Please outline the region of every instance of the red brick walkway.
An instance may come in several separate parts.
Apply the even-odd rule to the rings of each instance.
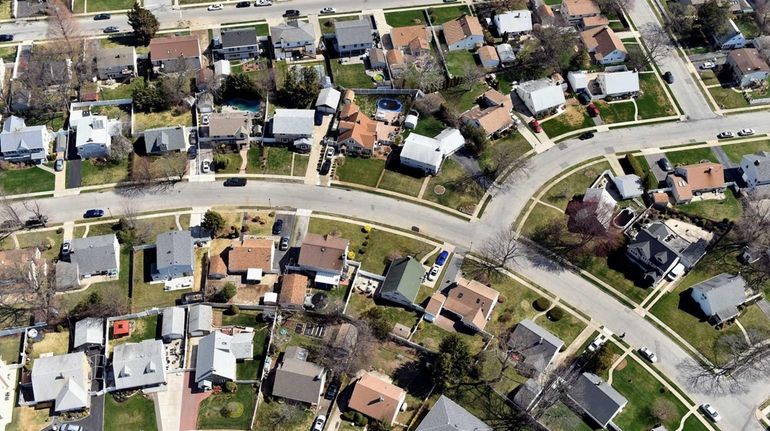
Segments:
[[[182,401],[182,416],[180,422],[180,431],[197,430],[197,425],[198,411],[201,402],[209,396],[212,392],[193,392],[192,389],[194,385],[192,372],[185,372],[184,385]]]

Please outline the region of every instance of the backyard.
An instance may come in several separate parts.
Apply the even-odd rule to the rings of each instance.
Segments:
[[[365,68],[362,63],[348,64],[342,64],[337,60],[331,60],[330,63],[334,83],[339,86],[346,88],[372,88],[374,85],[372,78],[365,73]]]
[[[105,396],[104,415],[104,431],[152,431],[157,430],[154,404],[152,400],[140,392],[123,401],[117,401],[111,394]]]
[[[171,110],[167,111],[148,113],[136,112],[134,115],[135,134],[141,132],[147,129],[180,125],[183,126],[192,126],[192,116],[190,112],[180,112],[178,113]]]
[[[227,393],[223,392],[213,394],[201,402],[198,414],[198,429],[250,429],[251,421],[251,417],[256,399],[256,393],[254,388],[249,384],[238,384],[236,393]]]
[[[22,338],[18,335],[9,335],[0,337],[0,358],[8,364],[14,364],[19,362]]]
[[[482,94],[490,88],[483,82],[479,81],[471,84],[465,84],[453,87],[440,91],[441,95],[445,98],[448,104],[453,107],[459,112],[463,112],[471,108]]]
[[[452,76],[458,77],[463,76],[470,67],[476,67],[475,55],[471,52],[467,50],[454,50],[444,54],[446,65]]]
[[[711,220],[718,221],[725,219],[734,221],[739,219],[743,214],[743,208],[741,203],[737,198],[733,189],[727,189],[724,193],[724,199],[718,200],[711,199],[692,202],[690,203],[677,205],[677,209],[687,214],[703,217]]]

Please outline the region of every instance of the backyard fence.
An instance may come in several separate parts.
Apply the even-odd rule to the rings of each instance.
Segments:
[[[403,95],[416,96],[420,91],[416,89],[405,89],[383,88],[369,89],[359,88],[351,88],[356,94],[365,95]]]

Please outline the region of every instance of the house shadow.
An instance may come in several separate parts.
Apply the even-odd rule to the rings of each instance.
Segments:
[[[708,321],[708,316],[705,315],[696,301],[692,297],[693,288],[688,288],[680,293],[679,296],[678,309],[694,317],[698,318],[699,322],[703,323]]]

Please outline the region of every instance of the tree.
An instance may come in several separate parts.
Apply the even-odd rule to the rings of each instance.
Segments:
[[[241,73],[235,73],[227,76],[221,89],[222,97],[224,99],[237,98],[246,98],[246,99],[258,97],[262,91],[258,87],[256,81],[249,75]]]
[[[520,244],[516,233],[509,229],[505,228],[496,232],[484,240],[477,250],[473,250],[478,258],[468,259],[470,266],[469,272],[474,276],[484,275],[488,280],[498,277],[499,271],[507,268],[523,256],[523,249]]]
[[[676,404],[675,404],[670,400],[666,398],[661,397],[657,397],[650,406],[650,411],[651,415],[661,422],[668,422],[677,417],[678,413]]]
[[[166,110],[169,106],[168,100],[166,99],[162,90],[159,86],[153,83],[149,83],[143,79],[140,82],[134,85],[132,92],[133,105],[135,110],[148,113]]]
[[[569,31],[565,31],[559,27],[536,27],[532,33],[538,42],[539,49],[533,51],[529,59],[537,63],[542,67],[551,68],[557,71],[568,70],[571,63],[579,51],[575,49],[578,45],[576,33]]]
[[[754,0],[753,4],[754,8],[754,18],[762,34],[766,34],[770,33],[770,0]]]
[[[486,131],[482,128],[470,122],[461,122],[460,127],[462,134],[467,140],[466,148],[468,148],[474,156],[479,156],[485,149],[488,146],[489,142]]]
[[[282,95],[285,100],[290,102],[295,106],[303,108],[308,107],[314,102],[318,95],[320,88],[320,78],[315,68],[311,67],[294,66],[289,68],[284,84]],[[256,91],[255,85],[253,90]]]
[[[188,105],[183,100],[192,94],[191,85],[191,79],[189,73],[177,73],[164,76],[160,79],[159,90],[160,94],[164,100],[163,104],[167,107],[184,108],[186,109]]]
[[[47,2],[46,11],[48,18],[48,35],[51,42],[49,49],[57,54],[57,58],[61,60],[69,60],[71,66],[69,68],[77,91],[85,82],[90,82],[93,75],[93,44],[86,41],[77,20],[67,6],[60,0],[52,0]]]
[[[211,210],[207,210],[202,220],[201,225],[203,228],[211,232],[212,236],[217,236],[224,229],[225,225],[225,221],[221,214],[215,211]]]
[[[267,431],[279,431],[296,428],[305,419],[305,410],[296,405],[284,402],[270,401],[265,399],[270,408],[265,408],[266,412],[264,420],[258,419],[259,423],[257,424],[256,429],[263,429]]]
[[[445,80],[444,69],[432,55],[425,55],[420,57],[419,61],[414,61],[409,64],[404,71],[397,76],[401,83],[403,88],[418,89],[425,93],[431,93],[437,91],[443,87]]]
[[[628,56],[627,63],[630,67],[636,70],[642,70],[651,64],[659,61],[666,56],[668,50],[671,43],[669,36],[663,28],[655,24],[645,24],[640,29],[640,33],[644,43],[643,50],[632,51]]]
[[[436,386],[441,389],[446,389],[462,381],[467,375],[469,371],[471,363],[471,359],[470,350],[466,341],[456,334],[452,333],[441,341],[438,351],[434,359],[432,374],[433,381]]]
[[[716,35],[724,33],[728,25],[728,21],[731,14],[729,6],[725,5],[724,6],[717,0],[708,0],[697,9],[697,20],[700,27],[703,31],[709,35]]]
[[[677,2],[673,2],[668,5],[669,9],[669,18],[666,22],[666,27],[679,37],[685,39],[690,38],[693,34],[694,29],[697,16],[697,11],[693,5],[686,5]]]
[[[139,2],[135,2],[132,10],[128,12],[127,16],[129,25],[133,28],[136,41],[138,45],[145,46],[149,45],[150,41],[155,35],[159,28],[159,22],[153,13],[146,9],[140,6]]]
[[[348,322],[355,327],[357,331],[356,341],[350,350],[341,349],[334,345],[331,340],[323,344],[318,352],[316,362],[331,372],[336,375],[345,374],[352,376],[359,370],[364,369],[369,369],[371,365],[377,349],[381,347],[382,342],[373,334],[372,330],[367,322],[363,320],[353,320]],[[346,321],[339,318],[338,323],[343,323]],[[338,319],[334,315],[331,319]]]
[[[623,10],[629,10],[633,5],[634,0],[596,0],[596,2],[603,14],[608,15],[621,15]]]
[[[0,278],[4,279],[0,288],[0,321],[12,324],[20,324],[20,320],[32,313],[35,320],[50,323],[56,312],[54,306],[55,302],[56,286],[53,268],[43,259],[35,259],[31,256],[19,255],[20,260],[8,262],[4,268],[0,269]]]
[[[132,153],[133,149],[133,145],[131,141],[127,138],[121,134],[111,136],[111,143],[110,150],[109,159],[117,162],[124,160]]]
[[[225,303],[229,301],[236,296],[237,292],[237,287],[231,282],[227,282],[223,287],[216,295],[216,301]]]
[[[366,311],[362,316],[364,320],[368,325],[373,335],[380,340],[386,340],[391,330],[391,326],[381,308],[377,307],[373,307]]]
[[[68,318],[76,321],[86,317],[107,317],[120,315],[126,312],[126,308],[125,304],[119,302],[118,298],[114,296],[105,298],[97,291],[90,293],[87,297],[80,301],[68,314]]]
[[[224,386],[225,392],[230,393],[236,393],[238,389],[238,387],[236,383],[232,381],[227,381]]]
[[[594,374],[600,374],[609,369],[615,361],[615,356],[605,343],[587,359],[585,366],[585,370]]]

